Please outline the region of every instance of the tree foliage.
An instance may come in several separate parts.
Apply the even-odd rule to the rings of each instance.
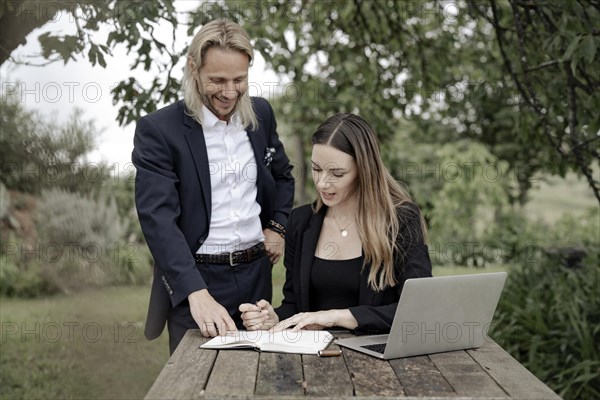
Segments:
[[[311,93],[311,88],[324,88],[316,99],[307,94],[287,103],[295,122],[305,123],[315,116],[317,120],[334,111],[358,111],[372,122],[384,139],[397,129],[398,119],[411,119],[419,126],[422,141],[441,143],[467,138],[483,143],[499,160],[507,161],[518,178],[519,188],[515,199],[523,203],[533,175],[540,171],[563,175],[570,168],[584,175],[600,202],[598,179],[593,177],[590,165],[600,158],[597,151],[600,125],[598,91],[600,76],[598,68],[600,40],[598,26],[600,15],[598,4],[592,1],[548,2],[495,1],[462,3],[448,2],[410,2],[376,1],[316,2],[307,0],[299,2],[259,3],[255,9],[240,9],[235,1],[213,6],[210,18],[225,16],[239,21],[257,41],[256,46],[274,70],[286,73],[302,93]]]
[[[189,37],[203,24],[215,18],[228,17],[242,24],[254,40],[255,47],[275,71],[291,80],[277,104],[279,115],[307,147],[307,135],[327,116],[337,111],[359,112],[374,125],[383,141],[393,136],[401,120],[409,120],[416,124],[419,141],[438,144],[467,139],[482,143],[497,159],[507,162],[518,180],[518,190],[511,200],[525,203],[532,176],[538,172],[564,175],[571,168],[584,176],[600,202],[599,179],[592,174],[591,165],[600,158],[597,149],[600,136],[599,98],[600,24],[600,6],[593,0],[535,2],[518,0],[457,2],[429,1],[263,1],[250,2],[230,1],[199,3],[198,9],[186,15],[177,12],[171,0],[156,2],[135,1],[119,2],[53,2],[65,6],[56,12],[70,12],[77,29],[75,35],[45,34],[39,37],[45,58],[68,61],[77,54],[103,66],[113,47],[123,45],[138,55],[132,67],[155,68],[157,72],[152,82],[144,87],[134,76],[124,78],[113,90],[114,101],[122,103],[118,118],[123,125],[156,108],[156,103],[172,101],[179,96],[178,83],[172,76],[173,69],[182,67],[186,48],[176,51],[155,33],[157,26],[166,21],[174,32],[178,25],[187,24]],[[35,2],[2,0],[1,26],[7,27]],[[105,43],[96,43],[91,34],[102,24],[109,24],[112,30]],[[2,34],[2,50],[13,51],[7,42],[20,41]]]
[[[108,167],[101,163],[90,163],[85,160],[85,156],[94,149],[97,132],[93,121],[82,119],[81,110],[74,110],[68,121],[62,124],[52,121],[36,112],[25,109],[21,103],[10,98],[0,100],[0,121],[2,128],[0,139],[0,160],[2,160],[2,180],[7,188],[38,195],[43,189],[60,188],[73,192],[92,193],[108,176]]]
[[[154,110],[161,101],[167,101],[178,96],[178,83],[171,75],[173,69],[182,55],[182,51],[176,52],[165,39],[156,34],[159,24],[171,26],[174,32],[179,21],[172,0],[147,1],[141,0],[111,1],[86,0],[80,1],[0,0],[0,65],[8,61],[31,65],[45,65],[50,62],[63,61],[65,64],[78,58],[87,58],[91,64],[105,67],[113,49],[122,46],[129,52],[137,54],[131,68],[132,72],[140,65],[146,72],[152,68],[156,73],[156,78],[148,86],[141,85],[135,74],[122,80],[113,90],[114,101],[121,101],[123,105],[117,117],[120,124],[126,124],[136,119],[141,115]],[[41,47],[41,55],[30,55],[35,60],[42,58],[45,62],[36,64],[28,58],[15,60],[10,55],[20,44],[25,43],[29,33],[35,29],[64,19],[74,26],[74,33],[68,33],[53,31],[42,33],[37,38]],[[107,27],[110,31],[107,37],[100,39],[99,30]]]

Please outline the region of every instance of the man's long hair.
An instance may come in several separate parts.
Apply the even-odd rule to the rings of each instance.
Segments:
[[[229,20],[219,19],[208,23],[195,35],[189,48],[182,82],[184,98],[188,113],[202,125],[202,108],[203,104],[197,81],[194,76],[198,76],[198,72],[204,65],[206,52],[211,48],[237,51],[248,56],[250,63],[253,59],[253,49],[248,35],[241,26]],[[244,128],[250,126],[252,130],[258,128],[258,123],[247,88],[238,100],[235,111],[239,113]],[[196,72],[190,68],[189,60],[193,61],[196,67]]]

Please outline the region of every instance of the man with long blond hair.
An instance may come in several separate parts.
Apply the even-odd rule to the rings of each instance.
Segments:
[[[239,304],[272,297],[271,267],[282,256],[286,222],[293,203],[294,181],[291,175],[291,166],[278,136],[272,108],[264,98],[250,98],[247,92],[249,66],[253,58],[253,50],[247,33],[236,23],[226,20],[217,20],[206,24],[194,37],[188,51],[183,82],[184,99],[141,118],[137,124],[132,159],[137,169],[136,184],[136,205],[142,230],[155,261],[154,276],[145,334],[148,339],[159,337],[167,321],[171,354],[188,329],[199,328],[203,335],[212,337],[241,327]]]

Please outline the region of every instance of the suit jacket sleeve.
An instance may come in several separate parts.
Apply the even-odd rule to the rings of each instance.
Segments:
[[[286,274],[285,282],[282,290],[283,294],[283,298],[282,303],[275,311],[281,321],[282,320],[288,318],[299,312],[296,294],[294,290],[296,278],[294,277],[295,272],[293,266],[294,266],[297,240],[298,231],[295,227],[294,211],[291,215],[288,222],[289,229],[285,240],[285,246],[284,263]]]
[[[136,127],[132,160],[136,168],[135,200],[139,219],[146,241],[151,251],[157,266],[162,275],[163,283],[170,295],[172,305],[176,306],[192,292],[208,288],[195,265],[195,261],[183,233],[177,225],[180,209],[178,186],[179,180],[174,168],[174,158],[161,130],[153,121],[149,115],[140,119]]]
[[[294,189],[295,182],[291,172],[293,168],[284,150],[283,145],[279,138],[276,121],[273,110],[268,101],[258,98],[257,111],[261,113],[261,108],[265,107],[266,109],[264,114],[268,116],[268,143],[275,151],[270,166],[271,174],[275,182],[275,192],[268,195],[274,198],[273,212],[271,219],[287,228],[288,218],[293,205]],[[262,160],[257,160],[257,162],[262,162]]]
[[[432,268],[420,221],[420,212],[415,204],[411,203],[398,209],[398,214],[400,219],[401,227],[398,239],[399,246],[403,251],[395,257],[394,265],[398,284],[394,288],[385,289],[395,291],[398,299],[406,279],[432,277]],[[378,306],[366,305],[360,305],[349,309],[359,324],[355,331],[359,334],[382,332],[388,332],[391,328],[398,303],[397,301],[392,303]]]

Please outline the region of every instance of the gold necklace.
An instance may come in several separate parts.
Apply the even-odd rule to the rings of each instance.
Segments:
[[[338,228],[342,237],[346,237],[348,236],[348,232],[347,229],[354,221],[354,219],[350,219],[352,220],[345,225],[347,226],[342,227],[338,222],[335,210],[336,209],[332,208],[331,209],[333,213],[334,221]]]

